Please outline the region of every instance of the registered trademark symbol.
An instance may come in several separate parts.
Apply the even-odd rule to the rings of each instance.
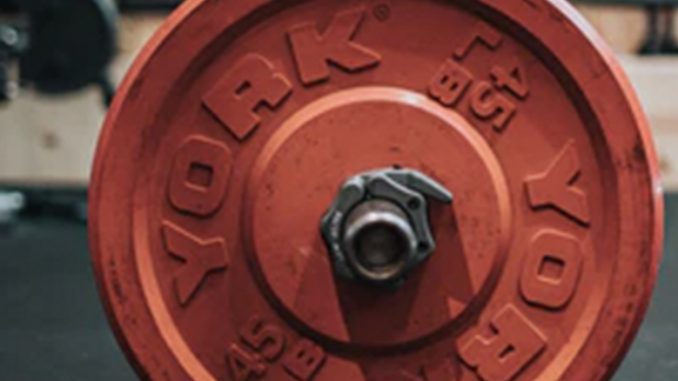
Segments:
[[[388,20],[390,18],[391,10],[390,6],[387,4],[382,3],[377,5],[373,8],[373,14],[375,18],[379,21],[383,22]]]

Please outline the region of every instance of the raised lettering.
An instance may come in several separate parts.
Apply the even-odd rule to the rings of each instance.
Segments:
[[[226,269],[228,265],[228,260],[224,240],[220,238],[214,238],[206,240],[202,240],[169,222],[164,222],[162,230],[163,239],[167,250],[173,256],[183,261],[184,265],[175,277],[175,287],[180,303],[185,306],[191,299],[205,280],[209,273]]]
[[[472,50],[476,44],[480,44],[491,50],[496,50],[501,44],[504,38],[495,29],[484,22],[478,21],[473,28],[474,32],[464,44],[456,50],[454,54],[455,58],[460,59],[460,60],[466,57]]]
[[[498,131],[504,131],[516,113],[516,106],[507,98],[502,94],[498,92],[487,82],[483,81],[478,83],[475,87],[471,99],[471,109],[476,116],[482,120],[492,120],[493,127]]]
[[[374,51],[353,41],[365,14],[364,9],[358,8],[337,14],[323,33],[319,33],[315,22],[303,23],[290,29],[288,35],[294,55],[299,75],[303,84],[310,85],[327,80],[330,76],[329,62],[349,72],[355,72],[378,65],[382,57]]]
[[[235,65],[225,76],[203,99],[203,104],[225,127],[239,139],[243,140],[259,126],[261,118],[256,111],[264,104],[271,109],[277,109],[292,91],[292,85],[286,77],[275,69],[272,63],[262,56],[255,54],[249,54],[239,61]]]
[[[528,302],[544,308],[557,309],[565,307],[572,298],[576,290],[580,278],[583,260],[583,251],[579,242],[575,237],[553,230],[545,230],[540,232],[534,237],[528,250],[526,262],[523,267],[521,279],[521,293]]]
[[[496,87],[500,89],[505,89],[519,99],[524,100],[529,96],[529,86],[527,82],[527,79],[522,68],[517,63],[510,71],[506,71],[502,66],[494,66],[491,70],[490,74]]]
[[[181,212],[189,213],[201,217],[206,217],[218,210],[221,206],[232,170],[232,157],[228,148],[223,144],[206,137],[199,136],[190,138],[180,147],[175,156],[169,182],[169,199],[172,205]]]
[[[311,380],[323,365],[326,359],[326,353],[321,347],[306,339],[302,339],[288,352],[283,361],[283,367],[290,375],[301,381],[306,381]]]
[[[449,107],[455,106],[461,99],[472,83],[473,77],[469,71],[451,59],[447,59],[436,74],[429,85],[429,95],[443,105]]]
[[[266,373],[267,369],[266,365],[262,361],[259,355],[253,354],[250,353],[236,344],[232,344],[228,352],[227,360],[231,374],[235,381],[249,381],[253,379],[261,377]]]
[[[244,342],[257,351],[267,360],[270,362],[276,361],[283,353],[285,349],[285,337],[282,331],[277,327],[273,325],[264,323],[262,317],[255,316],[250,319],[246,325],[241,331],[241,337]]]
[[[533,208],[549,207],[553,208],[567,216],[584,225],[589,225],[590,219],[589,206],[585,192],[573,185],[581,173],[581,168],[574,141],[569,141],[543,173],[533,176],[529,176],[526,180],[527,191],[530,203]]]
[[[465,364],[472,368],[483,381],[511,381],[516,376],[546,348],[546,340],[543,334],[514,306],[510,304],[505,307],[491,320],[489,327],[494,333],[494,337],[488,338],[478,335],[462,346],[459,354]]]

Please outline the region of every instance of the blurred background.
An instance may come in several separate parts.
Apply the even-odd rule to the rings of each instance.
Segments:
[[[180,0],[0,0],[0,380],[21,381],[51,380],[64,381],[95,379],[103,381],[130,381],[137,380],[110,333],[94,287],[87,249],[86,218],[86,189],[95,146],[107,105],[126,70],[141,47]],[[658,288],[647,320],[615,381],[674,381],[678,372],[678,323],[678,302],[673,291],[678,274],[678,262],[671,257],[678,245],[678,149],[678,33],[674,26],[676,0],[589,0],[574,2],[582,13],[606,39],[617,53],[637,91],[650,120],[660,155],[667,205],[667,226],[665,257]]]

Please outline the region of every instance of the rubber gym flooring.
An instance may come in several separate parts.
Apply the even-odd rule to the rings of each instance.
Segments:
[[[133,381],[137,379],[118,348],[109,329],[97,296],[88,257],[86,228],[84,224],[68,223],[56,220],[33,220],[20,223],[9,232],[0,232],[0,354],[0,381],[74,381],[87,380],[110,381]],[[678,288],[678,259],[672,256],[678,248],[678,195],[667,198],[667,234],[662,272],[650,313],[629,355],[614,380],[619,381],[675,381],[678,373],[678,300],[675,293]]]

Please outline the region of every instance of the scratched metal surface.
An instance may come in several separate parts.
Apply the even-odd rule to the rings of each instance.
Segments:
[[[22,223],[9,235],[0,232],[0,381],[74,381],[85,380],[114,381],[134,381],[136,378],[115,343],[107,324],[94,287],[87,250],[86,229],[84,225],[42,220]],[[678,194],[667,199],[667,232],[665,258],[655,299],[647,319],[635,344],[614,381],[675,381],[678,370],[678,300],[676,291],[678,284],[678,260],[672,257],[678,246]]]

